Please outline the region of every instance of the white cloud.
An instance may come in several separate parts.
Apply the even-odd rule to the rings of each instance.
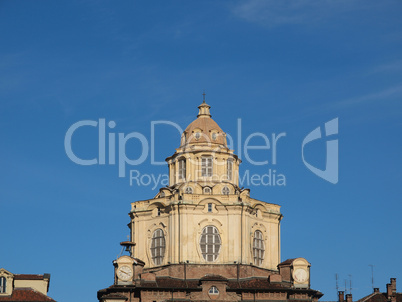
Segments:
[[[367,4],[360,0],[351,1],[343,0],[249,0],[238,2],[232,9],[233,14],[238,17],[248,21],[258,23],[262,25],[274,27],[284,25],[291,25],[311,23],[324,20],[342,13],[355,10],[367,8]]]
[[[402,69],[402,60],[397,60],[395,61],[377,66],[370,74],[380,73],[385,72],[400,72]]]
[[[357,105],[361,103],[372,102],[381,102],[394,97],[401,97],[402,95],[402,85],[398,85],[398,86],[391,87],[378,92],[373,93],[364,95],[359,97],[350,98],[345,100],[339,101],[333,104],[333,107],[335,107],[339,108],[352,106]]]

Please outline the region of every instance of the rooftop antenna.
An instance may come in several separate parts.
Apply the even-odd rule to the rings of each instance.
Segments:
[[[335,274],[336,284],[336,294],[338,295],[339,288],[338,283],[338,273]]]
[[[372,289],[374,289],[374,265],[370,264],[369,266],[371,267],[371,277]]]
[[[349,286],[350,284],[349,290],[350,288],[350,294],[352,294],[352,275],[351,274],[347,275],[349,276],[349,284],[350,282]]]
[[[345,294],[347,294],[347,281],[348,280],[344,279],[345,285]]]

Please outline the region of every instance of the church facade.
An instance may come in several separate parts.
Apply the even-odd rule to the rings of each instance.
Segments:
[[[227,145],[226,134],[211,117],[209,105],[204,101],[199,107],[197,118],[183,132],[180,145],[172,155],[166,159],[169,169],[169,186],[160,189],[157,195],[153,198],[132,203],[130,214],[130,241],[121,243],[128,248],[129,256],[124,255],[114,261],[114,284],[97,292],[99,301],[206,301],[210,300],[225,301],[268,301],[272,300],[317,301],[323,294],[310,288],[310,265],[305,258],[296,258],[280,262],[280,224],[282,217],[280,206],[251,198],[249,189],[239,187],[239,166],[241,161]]]

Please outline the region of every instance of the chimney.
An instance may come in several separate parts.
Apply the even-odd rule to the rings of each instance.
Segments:
[[[392,286],[392,291],[395,295],[396,291],[396,278],[390,278],[391,288]]]
[[[374,293],[379,293],[379,288],[374,288]]]
[[[338,302],[344,302],[344,291],[338,291]]]
[[[346,302],[352,302],[352,294],[347,294],[346,297]]]
[[[392,286],[389,282],[389,284],[386,284],[387,294],[387,299],[390,300],[393,293],[392,292]]]

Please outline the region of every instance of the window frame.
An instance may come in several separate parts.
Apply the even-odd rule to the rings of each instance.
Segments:
[[[178,178],[179,180],[186,179],[186,159],[184,158],[182,158],[178,160]]]
[[[209,294],[215,295],[219,295],[219,291],[217,287],[215,286],[211,286],[211,287],[208,291]]]
[[[202,230],[200,238],[199,245],[203,259],[207,262],[215,262],[219,257],[222,246],[222,240],[219,231],[217,227],[213,225],[207,225]]]
[[[7,281],[6,277],[2,276],[0,278],[0,294],[2,294],[6,293],[7,287]]]
[[[208,203],[208,207],[207,210],[208,208],[208,213],[212,213],[213,209],[212,203]]]
[[[232,181],[233,179],[233,166],[234,162],[233,159],[228,159],[227,162],[227,180]]]
[[[257,266],[261,266],[264,260],[265,252],[265,242],[263,237],[263,233],[259,230],[254,231],[253,242],[253,263]]]
[[[151,258],[154,264],[157,265],[162,265],[163,263],[164,258],[166,250],[166,241],[164,232],[161,228],[157,228],[153,233],[151,240],[151,245],[150,249],[151,253]]]
[[[212,177],[213,169],[213,157],[211,156],[202,156],[201,159],[201,176],[204,177]]]
[[[203,189],[203,193],[206,194],[212,194],[212,189],[209,187],[204,187]]]

